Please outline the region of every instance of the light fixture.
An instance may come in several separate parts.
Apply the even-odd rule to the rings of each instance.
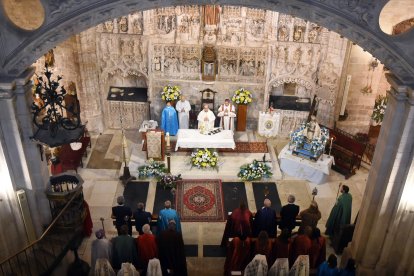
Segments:
[[[36,98],[31,107],[33,115],[33,122],[38,129],[32,138],[36,141],[49,146],[54,147],[78,141],[80,137],[84,134],[85,126],[81,124],[79,102],[75,95],[75,100],[68,104],[65,103],[66,89],[58,82],[63,78],[59,75],[55,81],[51,78],[53,74],[49,69],[48,65],[45,64],[44,76],[36,76],[34,94]]]

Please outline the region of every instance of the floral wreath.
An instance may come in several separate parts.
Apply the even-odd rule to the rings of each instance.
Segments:
[[[161,96],[162,100],[167,101],[165,102],[172,101],[176,101],[180,98],[181,94],[181,92],[179,86],[175,86],[167,85],[165,86],[164,86],[162,91],[161,92]]]
[[[208,168],[215,168],[217,167],[218,159],[218,154],[217,152],[210,149],[198,149],[194,151],[191,155],[191,167],[195,166],[195,167],[203,169]]]
[[[237,89],[239,90],[234,91],[234,95],[232,97],[232,102],[236,104],[245,105],[246,105],[252,102],[252,93],[249,91],[243,88]]]

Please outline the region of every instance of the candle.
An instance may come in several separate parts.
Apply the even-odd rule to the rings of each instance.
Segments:
[[[170,136],[168,131],[166,134],[166,145],[169,146],[170,146]]]
[[[333,140],[333,137],[331,137],[330,141],[330,145],[329,156],[331,156],[331,152]]]

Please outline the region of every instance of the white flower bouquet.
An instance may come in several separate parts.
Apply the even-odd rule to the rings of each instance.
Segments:
[[[218,154],[217,152],[210,149],[198,149],[192,153],[191,156],[191,165],[201,169],[210,168],[215,168],[217,167],[218,159]]]
[[[240,167],[240,170],[238,174],[238,177],[245,181],[248,181],[259,180],[262,178],[268,178],[272,176],[271,168],[267,165],[265,163],[255,160],[251,163],[247,164]]]
[[[174,86],[168,85],[166,86],[164,86],[162,92],[161,91],[161,96],[162,100],[167,101],[165,102],[172,101],[176,101],[180,98],[181,92],[179,87],[178,86]]]
[[[246,105],[252,102],[252,95],[250,91],[243,89],[245,88],[240,88],[234,92],[234,94],[232,97],[232,102],[236,104]]]

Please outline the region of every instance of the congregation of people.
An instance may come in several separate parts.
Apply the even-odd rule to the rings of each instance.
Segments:
[[[288,195],[287,204],[282,206],[279,216],[272,207],[270,199],[265,199],[262,207],[254,214],[250,211],[244,202],[229,214],[223,235],[222,246],[226,247],[226,257],[224,267],[224,275],[316,275],[320,276],[329,275],[355,275],[355,263],[351,258],[344,269],[338,269],[337,258],[334,254],[326,256],[327,239],[322,235],[318,225],[321,215],[316,201],[312,201],[308,208],[301,211],[293,195]],[[91,266],[96,275],[123,275],[127,273],[131,275],[187,275],[187,269],[184,245],[179,214],[172,208],[170,200],[164,203],[164,209],[160,210],[157,220],[155,236],[151,231],[150,225],[152,217],[151,213],[145,211],[143,203],[138,203],[136,211],[132,212],[131,208],[124,205],[124,199],[121,195],[117,200],[118,205],[112,208],[112,218],[117,229],[118,235],[110,240],[106,239],[104,230],[100,230],[95,233],[97,238],[92,244]],[[347,186],[343,185],[341,189],[341,194],[331,212],[326,225],[326,234],[330,236],[336,233],[341,226],[350,222],[352,197]],[[134,223],[138,236],[132,238],[132,227]]]
[[[159,212],[157,224],[157,232],[155,236],[152,232],[150,224],[152,219],[152,214],[144,210],[144,203],[138,203],[136,212],[132,212],[131,208],[124,205],[124,199],[121,195],[117,200],[118,205],[112,208],[112,216],[118,235],[110,240],[105,237],[105,232],[101,229],[95,233],[97,239],[92,242],[91,261],[91,265],[94,275],[131,275],[146,275],[150,276],[173,275],[187,275],[187,270],[183,238],[181,232],[181,226],[179,216],[175,210],[171,208],[171,202],[167,200],[164,204],[164,208]],[[131,234],[133,223],[139,235],[135,238]]]
[[[228,219],[221,244],[227,246],[227,254],[224,267],[225,275],[318,275],[355,275],[355,263],[351,258],[344,269],[339,269],[336,256],[332,254],[327,258],[326,254],[327,239],[321,235],[321,230],[316,226],[321,218],[321,213],[316,202],[312,201],[308,209],[300,211],[299,206],[295,204],[295,199],[294,195],[289,195],[287,204],[282,207],[279,218],[271,207],[270,199],[264,199],[264,206],[257,211],[255,215],[249,210],[243,202],[231,214]],[[342,225],[350,224],[350,218],[352,198],[346,185],[341,187],[341,194],[332,210],[327,222],[327,234],[332,237]],[[277,236],[277,225],[280,232]]]

